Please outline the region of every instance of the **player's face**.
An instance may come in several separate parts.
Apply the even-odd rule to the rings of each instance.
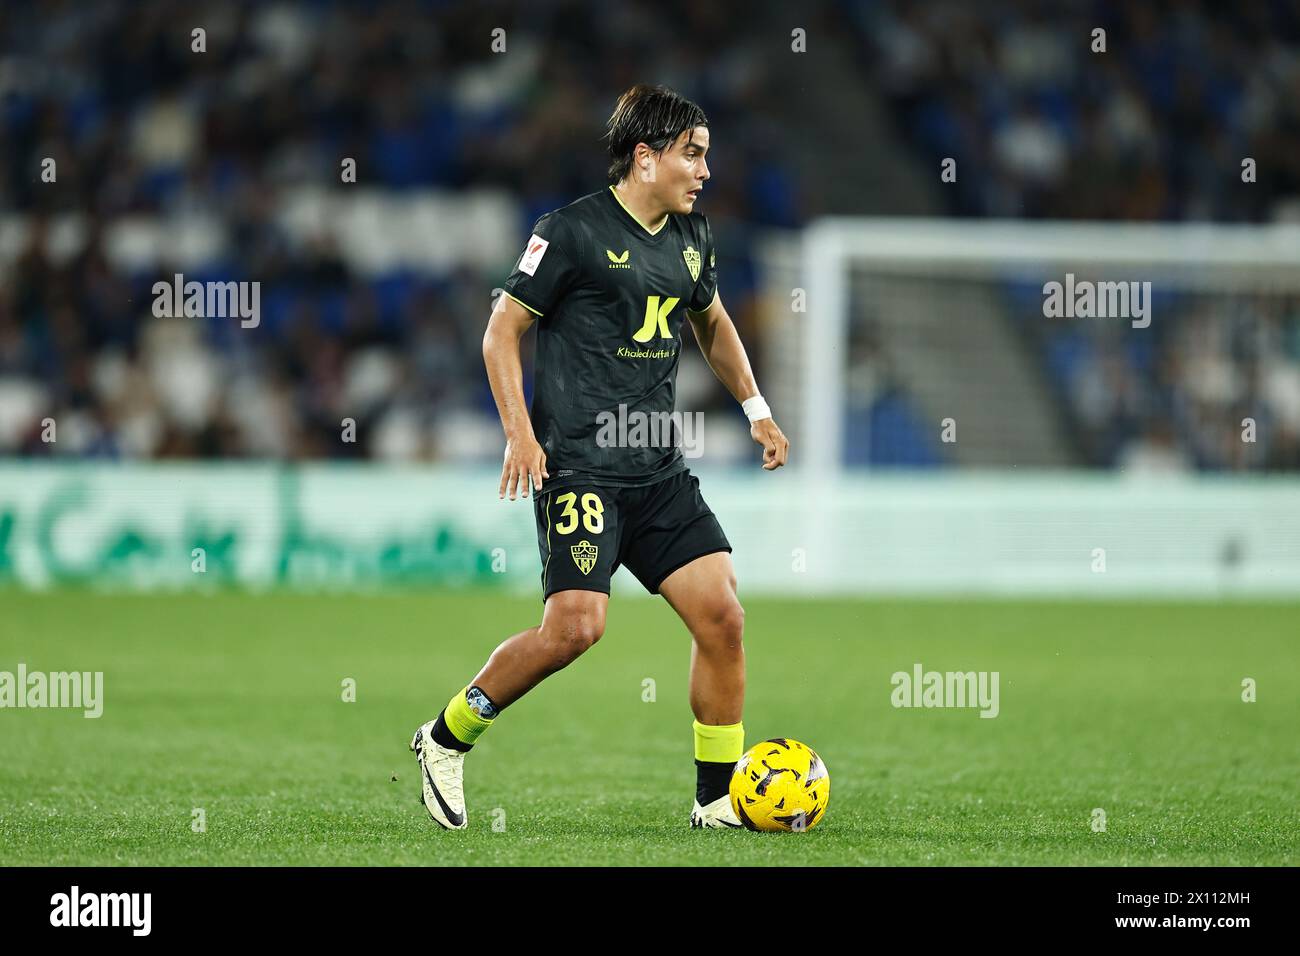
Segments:
[[[670,211],[680,214],[687,214],[691,212],[705,181],[709,179],[710,175],[705,156],[709,147],[709,129],[701,126],[682,133],[657,164],[656,193],[658,197]]]

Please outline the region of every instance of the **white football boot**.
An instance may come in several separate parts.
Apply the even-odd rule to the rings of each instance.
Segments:
[[[463,793],[463,766],[466,753],[439,745],[431,736],[435,721],[431,720],[420,726],[414,734],[410,748],[415,753],[422,775],[422,803],[434,821],[445,829],[464,829],[468,826]]]
[[[690,828],[741,828],[742,824],[735,814],[728,795],[724,795],[711,803],[706,807],[702,807],[697,800],[694,804],[690,820]]]

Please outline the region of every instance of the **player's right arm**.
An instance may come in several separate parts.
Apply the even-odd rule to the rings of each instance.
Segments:
[[[530,485],[540,492],[543,478],[549,478],[546,468],[546,456],[534,434],[524,396],[520,340],[536,318],[534,314],[505,293],[498,296],[483,339],[483,355],[490,384],[506,437],[506,446],[498,497],[504,498],[508,487],[510,500],[515,499],[519,483],[523,482],[523,497],[528,498]]]
[[[524,486],[523,497],[529,497],[529,486],[540,492],[543,478],[548,478],[546,457],[535,436],[524,400],[519,342],[536,317],[550,314],[577,276],[577,255],[573,234],[561,216],[551,212],[537,220],[523,252],[504,284],[504,293],[497,298],[484,340],[483,350],[489,378],[507,440],[499,496],[504,497],[508,486],[512,501],[521,480]],[[553,315],[543,320],[543,328],[557,320]]]

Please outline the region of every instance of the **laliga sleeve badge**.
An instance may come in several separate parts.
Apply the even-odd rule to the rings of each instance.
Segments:
[[[519,266],[520,271],[532,276],[540,264],[550,242],[532,233]]]

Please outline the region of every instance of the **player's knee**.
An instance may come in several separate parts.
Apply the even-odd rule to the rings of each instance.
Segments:
[[[720,629],[726,637],[730,646],[739,647],[743,640],[745,613],[743,607],[738,600],[731,600],[721,614]]]
[[[706,612],[704,625],[697,636],[697,641],[703,638],[703,642],[707,642],[710,648],[722,651],[737,651],[742,647],[745,615],[743,607],[737,599],[720,601]]]
[[[596,643],[603,635],[605,623],[603,615],[590,612],[576,615],[566,621],[562,632],[566,643],[572,646],[580,652],[584,651]]]
[[[558,669],[566,666],[595,644],[603,634],[605,625],[605,615],[599,603],[576,600],[557,608],[556,613],[546,615],[541,628],[541,634],[551,652],[553,665]]]
[[[552,653],[553,663],[558,667],[565,667],[584,653],[599,640],[603,633],[603,623],[589,618],[579,618],[562,623],[549,637],[548,643]]]

